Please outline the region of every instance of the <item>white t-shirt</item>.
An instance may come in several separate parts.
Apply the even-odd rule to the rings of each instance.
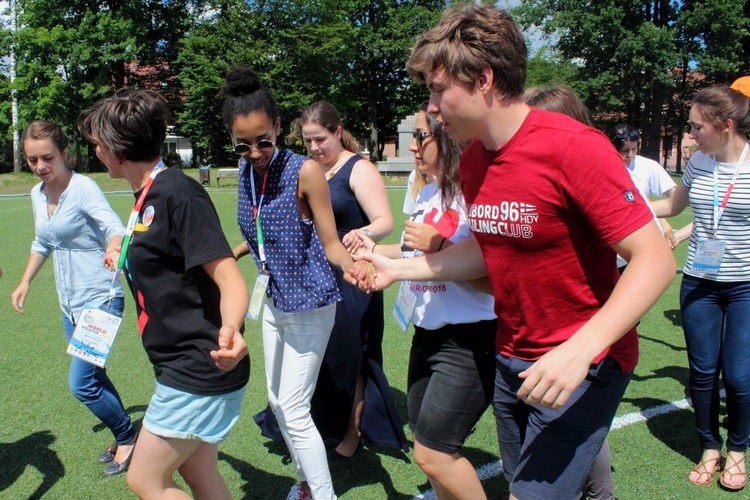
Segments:
[[[636,155],[633,162],[626,167],[634,184],[641,195],[648,204],[651,196],[664,197],[665,193],[676,186],[668,172],[657,162],[648,158]],[[617,264],[618,268],[626,265],[628,262],[617,254]],[[655,215],[654,217],[658,228],[661,232],[661,225]]]
[[[676,186],[676,185],[666,170],[655,161],[636,154],[633,161],[627,168],[636,187],[644,199],[648,201],[651,196],[663,197],[665,193]]]
[[[416,200],[411,191],[412,185],[415,179],[416,169],[410,173],[408,178],[403,206],[402,211],[406,214],[410,215],[414,212],[416,205]]]
[[[682,183],[689,191],[689,202],[693,210],[694,228],[689,241],[687,257],[683,272],[689,275],[722,282],[750,281],[750,160],[746,160],[741,167],[734,187],[719,223],[716,239],[727,242],[718,275],[705,275],[693,270],[692,266],[699,241],[713,238],[714,210],[713,185],[714,159],[698,151],[691,156],[682,178]],[[718,200],[722,201],[737,167],[737,163],[720,163],[716,163],[718,170]]]
[[[408,285],[417,298],[411,318],[413,324],[429,330],[435,330],[447,324],[472,323],[495,318],[493,297],[478,290],[465,282],[451,282],[435,281],[421,282],[413,281]],[[431,183],[421,190],[416,201],[416,207],[409,220],[428,224],[436,228],[446,238],[455,243],[471,237],[463,200],[460,195],[444,213],[442,206],[442,197],[437,183]],[[405,247],[402,234],[401,241],[403,258],[422,256],[422,252]]]

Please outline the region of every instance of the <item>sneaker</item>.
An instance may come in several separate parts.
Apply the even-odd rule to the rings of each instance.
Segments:
[[[287,500],[311,500],[312,498],[311,493],[305,491],[300,488],[296,483],[291,489],[286,499]]]

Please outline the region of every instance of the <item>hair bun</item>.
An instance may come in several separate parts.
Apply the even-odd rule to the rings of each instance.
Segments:
[[[257,73],[251,68],[247,66],[238,66],[229,70],[226,77],[225,92],[230,95],[240,97],[255,92],[261,88],[263,84],[260,80]]]

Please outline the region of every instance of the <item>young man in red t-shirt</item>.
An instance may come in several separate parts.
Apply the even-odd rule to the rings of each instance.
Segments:
[[[670,284],[676,271],[675,260],[607,137],[567,116],[530,108],[523,100],[527,55],[523,37],[510,15],[491,6],[470,4],[446,10],[438,26],[419,37],[407,67],[412,77],[427,84],[431,93],[429,112],[436,114],[445,132],[458,141],[475,139],[465,150],[461,163],[462,188],[474,237],[441,252],[424,257],[393,262],[371,256],[378,269],[379,287],[398,279],[466,279],[488,275],[499,320],[495,410],[505,474],[511,484],[511,498],[578,498],[593,460],[598,453],[637,362],[638,351],[635,325]],[[629,260],[628,268],[618,282],[615,253]]]

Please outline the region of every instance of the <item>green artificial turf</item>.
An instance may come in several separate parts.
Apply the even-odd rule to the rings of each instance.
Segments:
[[[0,498],[48,498],[55,499],[132,498],[123,477],[105,478],[96,458],[113,438],[91,413],[67,391],[68,360],[50,262],[46,264],[33,283],[22,316],[11,308],[9,297],[24,270],[34,230],[29,197],[0,197],[0,264],[5,274],[0,280],[0,325],[0,368],[2,403],[0,407]],[[685,479],[700,455],[691,410],[680,410],[613,431],[610,436],[614,459],[616,491],[618,499],[671,498],[743,498],[746,493],[732,494],[721,491],[715,483],[698,489]],[[263,439],[251,417],[266,406],[265,384],[259,325],[248,320],[246,335],[251,355],[252,373],[242,415],[228,440],[220,446],[220,470],[235,498],[283,499],[296,479],[284,445]],[[641,411],[686,397],[687,361],[679,318],[679,276],[641,323],[641,361],[617,415]],[[409,453],[365,446],[350,462],[331,466],[335,491],[341,499],[411,498],[430,487]],[[124,322],[106,367],[132,417],[139,424],[153,390],[153,374],[137,333],[133,302],[128,295]],[[411,337],[400,332],[390,314],[395,294],[393,287],[386,291],[384,366],[403,419],[406,415],[406,372]],[[463,452],[477,468],[497,462],[499,455],[492,412],[488,410],[467,442]],[[229,181],[226,188],[209,188],[229,241],[233,246],[241,240],[236,224],[236,187]],[[0,176],[0,194],[27,192],[36,181],[30,174],[7,174]],[[401,212],[404,189],[388,190],[397,227],[386,242],[396,242],[405,216]],[[508,498],[508,486],[503,477],[491,474],[483,483],[490,499]],[[134,200],[131,193],[107,195],[114,208],[125,221]],[[124,181],[108,179],[105,173],[94,176],[106,191],[128,191]],[[253,262],[249,257],[240,262],[248,284],[254,283]],[[676,229],[690,220],[688,211],[672,221]],[[675,251],[680,266],[684,259],[685,243]],[[403,185],[403,177],[393,177],[386,182]],[[197,178],[198,169],[189,172]]]

